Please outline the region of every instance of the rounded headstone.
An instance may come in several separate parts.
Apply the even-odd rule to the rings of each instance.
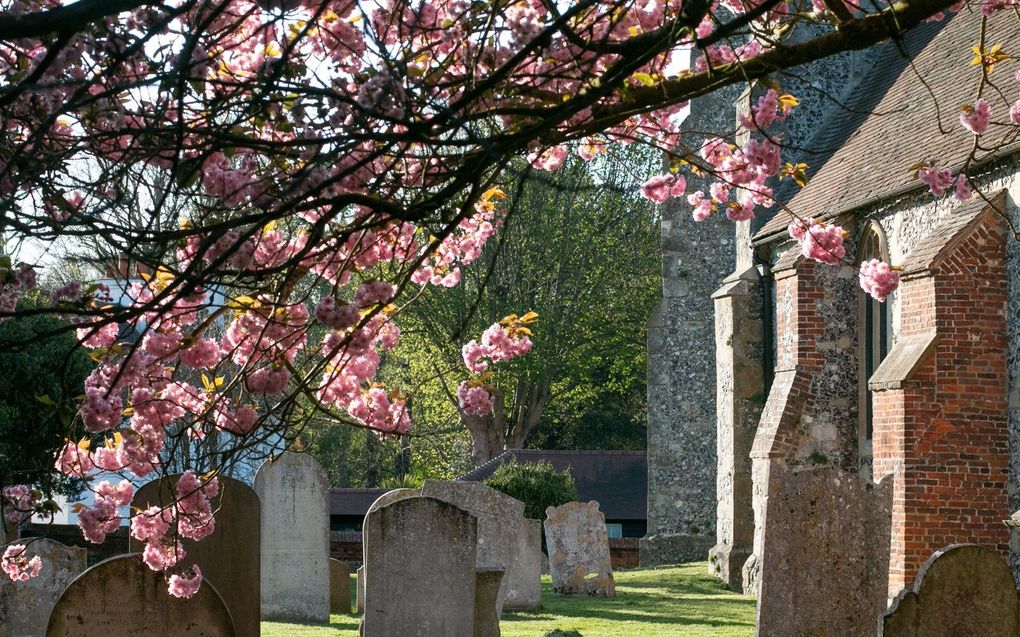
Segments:
[[[215,531],[200,541],[182,540],[187,556],[180,562],[184,565],[198,564],[204,578],[218,589],[234,620],[237,637],[260,637],[260,504],[257,494],[245,484],[229,477],[219,476],[219,493],[211,502],[215,515]],[[173,503],[178,474],[150,482],[138,490],[132,500],[131,506],[143,509],[151,506]],[[130,537],[128,550],[141,553],[145,544]]]
[[[86,552],[83,548],[67,546],[47,538],[26,538],[14,543],[25,546],[25,557],[30,559],[38,555],[44,564],[38,576],[22,582],[14,582],[4,575],[0,575],[0,637],[41,637],[54,605],[67,586],[86,568]],[[0,547],[0,555],[7,549],[6,545]]]
[[[599,502],[591,501],[587,503],[571,502],[558,507],[549,506],[546,510],[547,518],[544,523],[545,533],[554,592],[571,595],[594,595],[611,597],[616,594],[604,515],[599,509]]]
[[[379,508],[367,516],[364,537],[367,560],[365,566],[370,575],[365,582],[365,609],[363,619],[363,637],[460,636],[469,637],[475,634],[476,576],[477,521],[471,514],[451,504],[427,496],[402,499]]]
[[[262,538],[261,615],[263,619],[326,622],[329,618],[330,602],[328,481],[320,465],[310,454],[286,452],[278,457],[264,463],[257,472],[254,487],[262,503],[261,534]]]
[[[187,600],[170,596],[164,575],[149,569],[142,563],[140,555],[134,554],[111,558],[88,569],[68,586],[55,604],[45,633],[46,637],[236,637],[230,613],[217,591],[208,581],[204,581],[196,594]]]

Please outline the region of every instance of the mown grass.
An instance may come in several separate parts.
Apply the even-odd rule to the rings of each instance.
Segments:
[[[749,637],[754,633],[755,602],[753,598],[732,593],[717,580],[707,574],[704,562],[676,567],[619,571],[615,574],[617,593],[616,598],[568,597],[553,595],[548,577],[543,577],[542,608],[529,611],[505,612],[501,624],[502,637],[541,637],[552,630],[577,631],[583,637]],[[330,625],[306,625],[262,622],[262,637],[353,637],[357,635],[358,617],[351,615],[332,615]]]

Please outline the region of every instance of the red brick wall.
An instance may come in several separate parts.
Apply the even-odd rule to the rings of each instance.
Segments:
[[[935,551],[949,544],[967,542],[985,545],[1007,554],[1008,533],[1002,522],[1009,514],[1007,496],[1008,453],[1006,343],[1006,281],[1003,232],[989,217],[926,271],[902,282],[900,335],[936,332],[937,343],[913,374],[898,387],[874,391],[875,434],[874,443],[874,474],[876,479],[895,474],[890,595],[912,582],[921,564]]]

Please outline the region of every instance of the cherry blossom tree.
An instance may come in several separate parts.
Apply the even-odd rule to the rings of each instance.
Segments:
[[[718,214],[744,221],[772,203],[771,182],[802,177],[802,168],[784,163],[769,128],[794,113],[797,99],[776,87],[765,92],[741,123],[749,138],[740,147],[721,136],[696,149],[685,149],[681,113],[691,98],[893,37],[949,8],[950,0],[903,0],[866,6],[843,0],[596,1],[490,0],[75,0],[0,0],[0,226],[9,258],[0,264],[0,317],[49,312],[68,318],[97,363],[75,405],[64,447],[55,450],[55,470],[82,479],[104,472],[122,478],[94,482],[95,503],[78,511],[83,534],[94,542],[118,527],[137,480],[165,474],[179,453],[214,434],[222,437],[217,459],[283,438],[303,425],[290,417],[297,399],[309,400],[322,415],[385,435],[413,435],[403,393],[376,382],[380,353],[396,345],[400,312],[425,287],[453,287],[498,227],[505,203],[500,174],[514,157],[526,157],[538,170],[557,170],[572,151],[589,160],[614,143],[640,143],[665,152],[676,171],[648,176],[642,194],[656,202],[687,195],[699,219]],[[202,582],[198,568],[180,570],[181,538],[201,539],[215,527],[209,500],[217,493],[217,463],[205,472],[185,471],[172,504],[131,514],[131,534],[146,543],[145,562],[167,576],[171,594],[189,597]],[[72,281],[53,290],[47,308],[18,309],[18,297],[35,286],[47,253],[69,240],[85,238],[143,268],[100,282]],[[493,325],[463,352],[473,372],[527,351],[525,315]],[[842,259],[840,229],[802,219],[791,230],[809,256],[825,262]],[[19,516],[43,504],[25,479],[4,490],[4,507]],[[918,172],[936,192],[968,193],[968,181],[931,164]],[[2,557],[2,569],[15,580],[38,573],[38,565],[13,547]],[[888,293],[891,274],[872,263],[861,279],[874,294]],[[961,123],[980,136],[992,115],[979,99]],[[485,388],[468,380],[462,387],[464,409],[486,409]],[[682,169],[710,173],[711,188],[688,194]],[[974,7],[988,14],[1012,7],[1008,0],[976,0]],[[785,40],[800,23],[817,26],[817,35]],[[980,49],[985,69],[997,56]]]

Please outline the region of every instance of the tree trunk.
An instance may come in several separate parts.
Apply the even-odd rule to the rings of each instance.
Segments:
[[[552,398],[548,385],[545,381],[534,383],[521,380],[518,383],[514,393],[513,405],[508,418],[506,411],[503,391],[496,388],[493,393],[494,407],[492,415],[481,417],[460,413],[461,420],[472,436],[472,461],[475,467],[491,460],[508,449],[522,448],[528,435],[539,422],[542,414]]]

